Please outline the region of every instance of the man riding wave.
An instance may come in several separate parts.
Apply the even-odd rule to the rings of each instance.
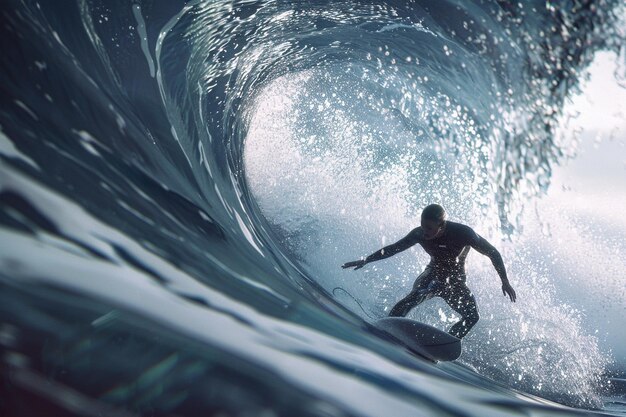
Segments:
[[[363,259],[346,263],[341,267],[359,269],[368,263],[384,259],[403,251],[416,244],[420,244],[431,257],[431,261],[417,278],[410,293],[396,304],[389,313],[389,317],[405,317],[410,310],[426,300],[437,296],[443,298],[450,307],[461,315],[461,319],[449,330],[449,334],[462,339],[479,320],[478,308],[474,296],[467,286],[464,262],[469,250],[473,248],[480,253],[489,257],[501,280],[503,294],[515,302],[516,294],[508,280],[505,267],[501,256],[497,249],[468,226],[446,220],[446,213],[441,205],[431,204],[422,210],[420,226],[412,230],[402,239],[375,252]]]

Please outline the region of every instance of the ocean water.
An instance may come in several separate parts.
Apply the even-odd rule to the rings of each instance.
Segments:
[[[313,1],[51,1],[5,0],[1,6],[0,121],[0,414],[10,416],[66,415],[71,416],[477,416],[626,415],[626,262],[623,257],[626,239],[623,130],[600,145],[574,129],[569,103],[580,90],[596,55],[610,53],[618,63],[612,80],[623,86],[626,75],[623,1]],[[468,259],[468,284],[477,297],[482,319],[464,340],[463,354],[456,362],[432,364],[377,336],[370,325],[404,295],[429,259],[416,248],[353,272],[339,267],[404,236],[417,222],[422,207],[434,201],[445,205],[451,219],[469,224],[500,249],[519,300],[514,305],[502,296],[496,274],[487,259],[472,251]],[[446,330],[458,318],[444,303],[431,299],[408,316]]]

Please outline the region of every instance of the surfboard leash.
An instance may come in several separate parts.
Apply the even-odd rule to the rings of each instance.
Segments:
[[[376,320],[377,318],[370,315],[364,308],[361,301],[348,292],[348,291],[341,287],[334,287],[332,291],[333,295],[337,296],[336,295],[336,290],[340,290],[342,291],[351,298],[352,298],[355,303],[357,304],[367,317],[373,320]]]

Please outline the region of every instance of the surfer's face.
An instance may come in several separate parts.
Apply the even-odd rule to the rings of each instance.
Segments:
[[[429,220],[421,219],[421,226],[426,240],[430,240],[435,238],[441,235],[444,229],[445,221],[439,222],[433,220]]]

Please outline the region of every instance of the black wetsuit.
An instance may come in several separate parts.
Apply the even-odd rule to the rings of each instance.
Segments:
[[[488,242],[477,234],[468,226],[446,220],[444,231],[440,237],[429,240],[424,239],[421,227],[417,227],[401,240],[378,251],[367,257],[366,262],[381,260],[403,251],[416,244],[420,244],[431,257],[431,261],[422,273],[417,278],[410,293],[396,304],[390,312],[389,316],[406,316],[410,310],[422,302],[436,296],[443,298],[449,306],[461,315],[461,320],[450,329],[449,333],[460,338],[464,337],[479,319],[478,309],[475,298],[465,283],[466,279],[464,261],[470,247],[489,257],[500,277],[506,277],[505,267],[498,251]]]

